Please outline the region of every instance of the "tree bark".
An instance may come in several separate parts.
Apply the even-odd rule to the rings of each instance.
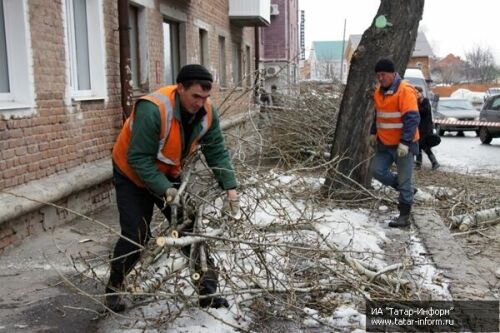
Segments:
[[[381,0],[380,6],[371,26],[365,31],[359,44],[352,57],[346,86],[341,103],[331,151],[331,158],[342,157],[342,161],[338,165],[336,170],[330,171],[325,181],[324,188],[329,196],[336,190],[360,189],[356,183],[366,187],[370,187],[371,177],[369,170],[370,147],[368,143],[369,131],[374,118],[373,94],[376,83],[374,69],[376,62],[381,58],[391,58],[394,62],[396,70],[403,75],[412,53],[417,35],[419,22],[422,16],[424,5],[424,0]],[[383,15],[390,24],[382,28],[376,28],[375,23],[376,19]]]

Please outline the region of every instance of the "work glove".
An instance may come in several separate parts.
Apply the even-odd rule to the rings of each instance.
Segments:
[[[399,143],[398,147],[397,148],[397,156],[401,158],[407,156],[409,151],[409,146],[403,143]]]
[[[223,208],[223,212],[231,216],[232,218],[237,220],[241,218],[241,214],[240,210],[239,199],[230,199],[226,197],[224,201]]]
[[[173,187],[171,187],[167,189],[165,193],[165,203],[168,204],[172,203],[174,200],[177,194],[177,189]]]
[[[377,136],[373,134],[371,135],[370,135],[369,139],[369,143],[371,147],[375,147],[375,146],[377,142]]]

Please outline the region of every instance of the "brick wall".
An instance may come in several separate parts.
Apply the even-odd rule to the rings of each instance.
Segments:
[[[56,227],[77,217],[68,210],[45,205],[44,207],[7,222],[0,224],[0,255],[7,247],[18,244],[27,237],[47,231],[51,231]],[[112,186],[111,182],[107,182],[80,193],[76,193],[57,202],[55,204],[59,206],[68,208],[81,214],[87,214],[97,210],[111,203],[113,199],[112,194]]]
[[[36,180],[43,179],[66,171],[110,156],[111,150],[122,123],[120,88],[118,14],[116,1],[102,0],[105,54],[104,64],[107,89],[105,100],[77,101],[69,99],[68,67],[65,41],[63,0],[31,0],[26,2],[31,46],[32,69],[35,98],[35,114],[7,119],[0,118],[0,191]],[[221,89],[216,81],[211,95],[215,105],[220,107],[223,118],[236,113],[245,113],[253,107],[251,87],[244,85],[236,90],[231,82],[232,60],[232,41],[241,42],[242,65],[249,61],[254,72],[254,28],[233,26],[228,18],[228,0],[205,1],[199,0],[184,1],[178,0],[161,1],[155,0],[153,8],[146,8],[148,62],[147,89],[151,91],[163,85],[163,39],[161,6],[166,4],[185,15],[184,56],[180,64],[195,62],[198,58],[199,32],[194,22],[203,22],[208,26],[209,46],[209,67],[217,77],[218,57],[218,38],[220,34],[226,36],[226,69],[229,86]],[[71,219],[71,215],[48,206],[0,224],[0,249],[24,238],[35,232]],[[79,212],[89,212],[108,202],[112,187],[108,182],[95,188],[73,194],[59,202],[63,206],[75,206]],[[247,59],[245,49],[250,46],[251,59]]]
[[[461,84],[458,84],[450,86],[437,86],[432,88],[432,91],[437,94],[441,97],[448,97],[454,92],[459,89],[467,89],[473,92],[484,92],[489,88],[498,86],[498,84],[492,83],[487,84],[469,83],[465,83]]]
[[[424,56],[426,57],[411,57],[408,63],[407,67],[410,67],[421,68],[423,74],[426,79],[430,79],[430,68],[429,57]]]
[[[229,7],[229,0],[223,0],[208,1],[196,0],[187,1],[173,0],[161,1],[162,5],[184,14],[186,18],[185,22],[180,21],[181,27],[185,27],[185,40],[181,40],[181,44],[186,48],[181,53],[180,65],[199,62],[199,35],[200,23],[208,33],[208,62],[207,67],[213,74],[215,79],[214,88],[211,93],[214,104],[220,106],[223,101],[228,109],[226,115],[234,114],[246,111],[248,107],[253,106],[251,93],[245,92],[249,88],[246,79],[241,88],[235,88],[232,79],[232,53],[233,41],[240,43],[242,59],[241,63],[243,74],[246,70],[246,62],[250,62],[250,73],[254,73],[254,27],[239,27],[231,23],[228,17]],[[160,2],[156,2],[155,8],[146,8],[147,22],[149,66],[149,82],[147,90],[152,91],[164,85],[163,40],[162,22],[165,18],[169,20],[176,21],[175,15],[169,16],[160,12]],[[219,83],[220,74],[218,70],[219,51],[218,40],[221,35],[226,38],[226,70],[227,86],[220,88]],[[250,47],[251,58],[247,60],[246,51],[246,46]],[[253,85],[253,75],[251,81]]]
[[[118,46],[116,2],[104,1],[104,14],[103,21],[105,26],[106,58],[105,64],[108,84],[107,101],[75,102],[71,105],[65,105],[67,86],[65,43],[62,2],[50,0],[32,0],[27,2],[29,29],[32,44],[33,76],[35,91],[35,114],[24,118],[0,119],[0,190],[43,178],[68,169],[109,156],[113,142],[120,126],[121,112],[119,90]]]

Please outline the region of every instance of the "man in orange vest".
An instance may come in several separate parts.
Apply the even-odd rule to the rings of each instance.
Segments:
[[[415,88],[401,78],[396,72],[392,60],[383,58],[376,63],[375,70],[379,85],[374,94],[374,99],[376,115],[374,124],[371,129],[370,144],[376,148],[376,153],[372,161],[371,170],[373,177],[385,185],[395,188],[399,193],[399,216],[396,220],[389,223],[389,227],[404,227],[410,225],[410,214],[415,190],[412,185],[413,159],[415,154],[418,154],[419,148],[418,144],[419,136],[418,127],[420,119]],[[395,161],[397,168],[397,173],[393,173],[390,168]]]
[[[152,217],[154,205],[160,208],[167,218],[170,218],[170,204],[176,196],[183,163],[200,146],[206,160],[219,184],[228,193],[223,210],[234,217],[239,216],[239,203],[236,189],[237,183],[229,155],[224,142],[216,109],[209,100],[213,80],[210,72],[204,66],[193,64],[184,66],[179,72],[175,85],[166,86],[138,100],[132,113],[125,123],[113,148],[113,181],[116,191],[117,204],[120,216],[121,236],[115,245],[110,270],[110,276],[106,291],[106,306],[116,312],[123,311],[125,306],[118,292],[122,290],[124,279],[140,258],[140,245],[145,245],[150,235],[149,227]],[[207,258],[210,266],[208,272],[202,273],[198,291],[201,296],[216,293],[218,284],[218,273],[211,258]],[[206,297],[199,300],[201,307],[228,307],[227,300],[219,297]],[[178,219],[182,220],[181,209]]]

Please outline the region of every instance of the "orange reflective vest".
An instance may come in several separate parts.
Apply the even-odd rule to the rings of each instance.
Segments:
[[[161,130],[158,139],[158,152],[156,158],[156,164],[159,171],[164,174],[175,178],[179,177],[182,169],[182,129],[181,122],[174,116],[175,104],[175,97],[177,89],[177,84],[163,87],[156,91],[146,96],[141,97],[138,102],[141,100],[146,100],[155,104],[160,114],[161,124]],[[137,185],[141,187],[145,187],[144,183],[130,166],[127,159],[127,155],[132,131],[135,114],[135,107],[130,116],[125,122],[121,131],[113,148],[112,157],[115,164],[121,172]],[[190,145],[188,156],[195,152],[201,138],[205,135],[212,125],[212,108],[208,99],[204,106],[206,114],[202,119],[202,128]]]
[[[384,145],[399,145],[403,128],[403,116],[408,112],[418,112],[418,106],[415,88],[405,81],[402,80],[397,90],[391,93],[390,91],[384,94],[379,88],[375,93],[374,98],[376,113],[376,118],[377,136]],[[413,139],[414,142],[419,140],[420,136],[417,127]]]

